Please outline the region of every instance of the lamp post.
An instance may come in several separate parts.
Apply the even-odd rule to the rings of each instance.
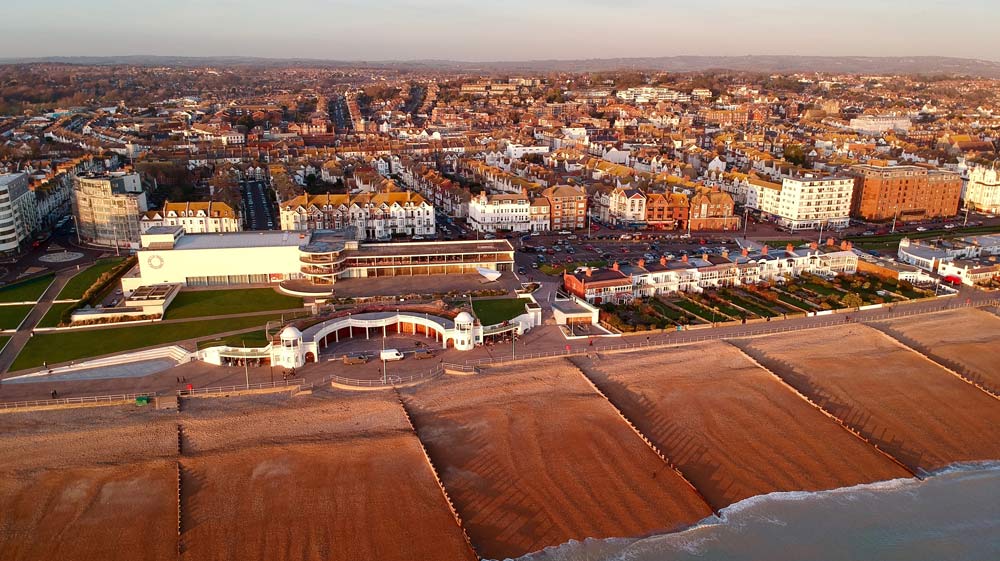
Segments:
[[[894,214],[893,221],[891,229],[891,233],[895,233],[896,224],[898,219],[899,207],[897,203],[894,208]]]
[[[749,207],[745,207],[744,218],[744,232],[743,237],[745,241],[747,239],[748,221]]]
[[[240,339],[243,346],[244,352],[244,356],[243,358],[245,370],[245,374],[246,386],[248,390],[250,386],[249,380],[248,361],[247,357],[245,340]]]

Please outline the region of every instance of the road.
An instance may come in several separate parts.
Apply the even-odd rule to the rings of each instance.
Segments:
[[[263,181],[249,181],[242,184],[242,199],[247,230],[276,230],[280,228],[275,205],[269,195],[269,186]]]

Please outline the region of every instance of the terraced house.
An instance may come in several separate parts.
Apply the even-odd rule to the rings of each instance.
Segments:
[[[786,277],[795,277],[808,273],[826,276],[840,273],[854,274],[858,267],[858,257],[848,242],[835,246],[831,242],[823,248],[816,244],[796,248],[790,245],[783,250],[772,250],[766,246],[756,251],[745,249],[738,255],[704,253],[697,256],[684,255],[679,259],[661,258],[658,262],[641,259],[634,265],[615,263],[611,268],[601,269],[582,268],[572,273],[564,272],[563,283],[567,291],[594,304],[627,302],[635,298],[644,298],[676,292],[702,292],[707,289],[754,284],[766,281],[782,282]]]
[[[435,218],[434,207],[419,194],[407,191],[398,191],[383,193],[366,193],[352,196],[344,194],[300,195],[281,204],[280,219],[282,230],[299,231],[328,229],[333,230],[347,229],[353,231],[357,240],[386,240],[396,236],[433,236],[435,232]]]
[[[215,201],[207,202],[166,202],[162,210],[154,210],[145,212],[140,220],[141,233],[146,233],[151,227],[164,226],[181,226],[186,233],[204,233],[237,232],[242,230],[241,222],[236,212],[226,203]]]

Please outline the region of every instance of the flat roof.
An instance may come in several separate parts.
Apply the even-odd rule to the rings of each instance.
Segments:
[[[464,241],[442,242],[417,242],[374,244],[361,244],[356,252],[351,253],[349,257],[424,255],[478,253],[513,252],[513,248],[507,239],[501,240]]]
[[[201,234],[186,234],[177,239],[173,250],[227,249],[232,248],[281,247],[297,247],[309,242],[310,236],[309,232],[285,231],[249,231],[243,232]]]

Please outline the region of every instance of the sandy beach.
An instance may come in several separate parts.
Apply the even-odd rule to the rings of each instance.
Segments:
[[[738,349],[721,341],[676,348],[602,355],[597,359],[579,358],[573,359],[648,437],[666,454],[706,497],[715,509],[719,509],[749,497],[779,491],[815,491],[910,476],[905,470],[845,430],[744,356]]]
[[[959,371],[996,394],[1000,394],[1000,317],[987,311],[976,309],[960,309],[891,321],[883,322],[889,329],[917,342],[930,349],[932,353],[956,364]]]
[[[708,507],[684,481],[666,466],[619,417],[609,403],[589,386],[570,362],[558,359],[493,370],[481,376],[445,381],[404,391],[420,436],[428,448],[481,556],[497,559],[517,556],[574,539],[640,535],[689,525],[712,513]]]
[[[0,528],[0,551],[4,560],[72,559],[81,561],[114,560],[156,560],[176,558],[176,431],[172,416],[153,411],[117,408],[94,408],[30,414],[0,414]]]
[[[763,353],[772,364],[766,364],[792,385],[915,471],[940,469],[952,463],[1000,459],[1000,404],[992,397],[874,329],[863,325],[853,325],[822,330],[756,338],[746,342],[749,348]]]

